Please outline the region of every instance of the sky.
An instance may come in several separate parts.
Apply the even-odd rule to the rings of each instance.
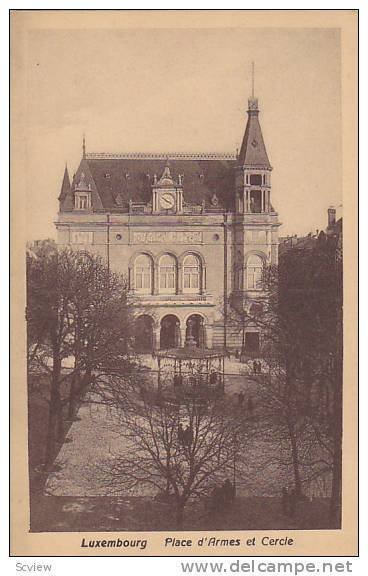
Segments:
[[[71,176],[77,168],[82,155],[82,137],[85,132],[87,152],[234,152],[240,147],[246,124],[247,100],[251,93],[251,62],[255,61],[255,94],[259,99],[260,121],[269,158],[272,166],[272,201],[282,223],[280,235],[296,234],[300,235],[327,227],[327,209],[330,205],[341,206],[342,191],[340,67],[340,38],[338,29],[272,28],[138,29],[67,29],[31,30],[27,35],[25,96],[26,106],[25,137],[26,141],[27,240],[57,237],[54,225],[58,209],[57,201],[66,162]]]

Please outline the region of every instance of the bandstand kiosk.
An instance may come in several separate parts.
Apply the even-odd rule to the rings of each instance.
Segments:
[[[224,394],[224,376],[225,354],[223,350],[212,350],[197,347],[188,337],[184,348],[177,348],[162,350],[156,353],[156,357],[158,365],[158,393],[166,398],[170,398],[178,400],[191,400],[205,401]]]

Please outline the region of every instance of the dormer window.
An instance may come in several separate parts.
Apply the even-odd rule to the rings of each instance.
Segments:
[[[87,193],[80,193],[76,192],[75,197],[75,209],[80,210],[86,210],[90,208],[90,195]]]

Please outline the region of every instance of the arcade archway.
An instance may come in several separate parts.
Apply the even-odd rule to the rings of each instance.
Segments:
[[[169,314],[162,318],[161,322],[160,335],[160,348],[165,350],[180,347],[180,323],[178,318],[174,314]]]
[[[152,317],[145,314],[138,317],[135,322],[135,349],[140,352],[145,353],[152,352],[153,348],[153,326],[154,322]]]
[[[205,336],[204,321],[203,317],[198,314],[193,314],[186,320],[186,342],[190,341],[194,341],[195,345],[199,348],[205,348]]]

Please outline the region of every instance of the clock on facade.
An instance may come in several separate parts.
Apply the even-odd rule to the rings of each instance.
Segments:
[[[160,195],[160,207],[163,209],[170,209],[174,207],[175,201],[174,195],[171,193],[166,192]]]

